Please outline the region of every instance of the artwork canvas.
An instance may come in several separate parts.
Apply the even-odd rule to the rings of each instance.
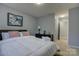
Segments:
[[[22,26],[23,24],[23,17],[19,15],[15,15],[11,13],[8,13],[8,23],[7,21],[9,27],[10,26]]]

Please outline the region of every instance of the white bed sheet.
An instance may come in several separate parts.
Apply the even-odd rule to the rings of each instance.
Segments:
[[[0,55],[7,56],[50,56],[54,54],[55,54],[55,53],[57,49],[56,44],[55,43],[50,41],[46,41],[36,38],[32,36],[26,36],[28,37],[24,36],[26,37],[20,37],[12,38],[5,40],[1,41],[0,44]]]

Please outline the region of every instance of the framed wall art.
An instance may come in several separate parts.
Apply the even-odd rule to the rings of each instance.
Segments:
[[[7,21],[8,26],[23,26],[23,16],[17,15],[10,13],[8,13],[8,23]]]

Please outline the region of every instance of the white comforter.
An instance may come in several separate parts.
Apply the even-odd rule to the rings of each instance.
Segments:
[[[50,41],[46,41],[36,38],[32,36],[28,36],[26,37],[20,37],[12,38],[5,40],[1,41],[0,44],[0,55],[7,56],[50,56],[48,55],[52,56],[51,55],[55,54],[56,50],[57,50],[57,48],[55,43]]]

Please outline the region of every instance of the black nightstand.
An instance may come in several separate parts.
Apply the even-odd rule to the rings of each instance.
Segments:
[[[40,38],[42,38],[42,36],[51,38],[51,41],[54,41],[53,37],[54,38],[52,33],[52,35],[48,34],[35,34],[35,37]]]

